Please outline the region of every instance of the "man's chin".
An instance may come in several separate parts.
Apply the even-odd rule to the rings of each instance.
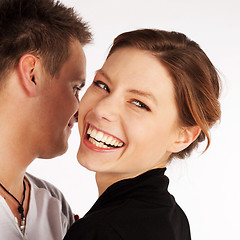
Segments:
[[[43,151],[38,157],[38,158],[45,159],[49,159],[57,157],[63,155],[68,149],[68,145],[66,142],[66,144],[59,146],[61,145],[56,146],[53,148]]]

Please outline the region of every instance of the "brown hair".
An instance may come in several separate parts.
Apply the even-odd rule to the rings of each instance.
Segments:
[[[76,39],[83,45],[89,43],[92,37],[87,24],[76,14],[72,8],[67,8],[58,1],[50,0],[2,0],[0,2],[0,79],[2,80],[8,71],[16,67],[21,57],[26,53],[30,53],[42,58],[45,70],[53,76],[61,69],[61,67],[68,57],[68,53],[71,40]]]
[[[175,98],[178,110],[180,122],[182,126],[194,126],[198,125],[201,129],[201,132],[197,139],[185,149],[177,153],[173,153],[170,157],[170,159],[174,157],[183,158],[187,157],[198,144],[207,138],[207,145],[204,151],[206,151],[210,144],[209,129],[219,120],[221,115],[220,104],[218,100],[220,92],[220,79],[215,68],[209,59],[197,43],[191,40],[181,33],[150,29],[142,29],[124,33],[116,37],[110,50],[108,57],[119,48],[130,47],[136,48],[142,50],[148,51],[156,57],[168,70],[172,78],[175,90]]]

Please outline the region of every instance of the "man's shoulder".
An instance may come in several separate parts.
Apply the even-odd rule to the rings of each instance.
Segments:
[[[38,199],[40,195],[46,199],[51,199],[53,198],[57,200],[61,206],[62,213],[69,219],[71,225],[73,222],[73,215],[70,207],[64,196],[60,190],[52,184],[44,180],[32,175],[28,173],[25,174],[31,185],[31,191],[35,191],[34,192],[33,194],[36,195],[36,193],[38,197],[34,196]]]
[[[47,191],[51,196],[56,198],[60,200],[61,199],[63,198],[63,195],[59,189],[52,184],[47,181],[46,181],[42,179],[32,175],[28,173],[25,174],[27,178],[30,182],[30,184],[35,186],[35,188],[39,189],[43,189]]]

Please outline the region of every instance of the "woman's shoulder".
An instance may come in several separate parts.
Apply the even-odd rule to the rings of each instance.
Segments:
[[[123,239],[120,234],[117,230],[113,225],[109,224],[109,222],[102,219],[102,221],[99,221],[99,219],[95,217],[91,217],[89,218],[84,218],[80,219],[71,226],[64,239],[65,240],[75,240],[79,239],[96,240],[119,240]]]
[[[87,239],[158,239],[164,239],[164,238],[173,240],[190,239],[190,231],[188,221],[184,213],[178,205],[176,204],[174,208],[168,206],[155,208],[149,205],[132,200],[128,200],[124,204],[120,204],[116,206],[107,208],[87,214],[73,225],[70,230],[69,236],[79,236],[76,239],[84,239],[85,234]],[[93,236],[100,236],[97,238],[90,238]],[[76,238],[65,238],[68,239],[74,239]],[[99,238],[103,236],[106,238]]]

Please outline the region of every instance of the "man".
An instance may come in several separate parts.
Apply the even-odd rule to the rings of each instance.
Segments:
[[[85,83],[85,73],[86,61],[82,47],[91,41],[91,34],[86,23],[71,9],[66,7],[60,3],[52,0],[1,0],[0,7],[0,135],[0,239],[32,239],[36,240],[40,239],[55,240],[62,239],[68,229],[73,222],[73,215],[62,194],[50,184],[25,173],[27,166],[36,158],[52,158],[64,153],[68,147],[68,140],[73,124],[77,121],[78,99],[78,92]]]

